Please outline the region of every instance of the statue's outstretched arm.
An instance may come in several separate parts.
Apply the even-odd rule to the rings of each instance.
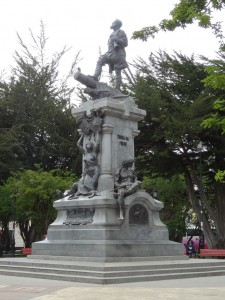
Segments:
[[[84,135],[82,134],[77,143],[77,145],[80,151],[84,154],[85,152],[83,148],[83,139]]]

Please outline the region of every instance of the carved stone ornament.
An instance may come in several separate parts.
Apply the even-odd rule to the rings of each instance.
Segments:
[[[79,127],[83,134],[90,136],[93,133],[100,133],[103,122],[103,114],[101,110],[99,109],[97,110],[92,110],[91,112],[91,116],[86,116],[86,114],[78,118],[77,119],[77,123]]]
[[[143,205],[139,204],[135,204],[130,208],[129,215],[129,224],[132,225],[144,225],[148,224],[148,214],[147,210]]]
[[[85,225],[93,222],[93,218],[95,211],[95,209],[93,208],[76,208],[78,209],[67,210],[67,218],[63,223],[63,224],[68,225]]]

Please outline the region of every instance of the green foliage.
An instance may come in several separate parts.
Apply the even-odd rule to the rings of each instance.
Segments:
[[[211,64],[205,69],[208,75],[204,80],[205,85],[211,88],[211,94],[217,98],[213,105],[215,111],[206,116],[202,124],[206,128],[212,129],[213,128],[218,128],[223,134],[225,131],[225,121],[224,117],[225,105],[224,99],[225,81],[225,76],[224,69],[225,71],[224,48],[223,35],[220,22],[212,23],[211,20],[211,16],[213,11],[225,9],[225,0],[213,0],[209,1],[203,0],[180,0],[179,2],[170,13],[171,17],[170,19],[166,19],[161,21],[158,26],[154,26],[146,27],[139,31],[135,31],[133,34],[133,39],[141,39],[145,41],[150,37],[154,37],[156,33],[162,30],[165,31],[172,31],[178,27],[185,28],[188,24],[192,24],[196,20],[200,27],[211,28],[221,44],[220,51],[220,59],[211,61]],[[218,173],[217,180],[221,178]]]
[[[139,31],[135,31],[133,34],[132,38],[135,39],[140,39],[144,41],[147,41],[149,37],[150,36],[154,38],[156,33],[160,32],[159,31],[159,28],[155,26],[149,26],[151,27],[146,27]]]
[[[172,240],[180,242],[185,233],[186,229],[186,223],[185,223],[188,210],[190,209],[190,205],[187,200],[187,196],[185,184],[183,176],[175,175],[170,178],[157,177],[155,178],[144,177],[141,187],[151,194],[153,190],[156,190],[158,195],[157,199],[158,199],[164,203],[164,208],[161,213],[161,219],[168,227],[170,238]]]
[[[189,58],[180,54],[176,53],[172,56],[170,56],[164,52],[159,52],[158,55],[151,54],[148,63],[140,59],[135,63],[136,71],[136,80],[137,84],[133,87],[134,91],[134,95],[140,107],[147,111],[147,116],[144,121],[140,124],[140,134],[136,140],[136,152],[139,158],[137,166],[146,172],[156,171],[161,174],[171,174],[178,171],[183,172],[183,164],[187,163],[189,159],[193,159],[199,155],[195,152],[197,142],[200,138],[204,138],[204,130],[200,126],[201,121],[210,110],[211,106],[209,101],[210,97],[204,92],[204,84],[200,81],[205,78],[206,74],[204,70],[205,66],[199,63],[194,63],[194,57]],[[190,141],[185,140],[187,135],[191,137]],[[147,163],[151,160],[151,164]]]
[[[208,75],[203,81],[207,87],[209,87],[213,90],[211,91],[215,96],[216,100],[212,103],[213,108],[213,112],[205,118],[205,119],[202,123],[203,128],[217,128],[223,135],[225,132],[225,99],[224,95],[225,87],[225,46],[221,47],[218,53],[218,59],[211,60],[205,59],[207,61],[208,65],[206,68]],[[223,171],[218,170],[215,177],[217,181],[224,182]],[[220,169],[222,166],[217,167]]]
[[[136,61],[134,66],[136,70],[135,79],[136,84],[130,86],[139,107],[147,111],[147,117],[139,124],[140,133],[136,140],[136,166],[140,180],[144,176],[170,178],[180,173],[184,176],[189,202],[199,221],[201,220],[201,208],[199,199],[196,189],[201,190],[201,196],[204,202],[204,229],[211,246],[220,246],[224,243],[219,240],[221,236],[225,238],[222,228],[224,211],[223,206],[224,199],[223,186],[218,189],[219,184],[215,179],[215,171],[225,169],[225,139],[217,128],[205,128],[201,126],[204,119],[212,113],[212,104],[215,100],[216,96],[211,87],[205,86],[203,81],[207,75],[204,62],[196,62],[193,56],[189,57],[176,53],[171,56],[162,51],[157,54],[151,54],[147,63],[141,59]],[[203,142],[204,148],[199,151],[198,146],[199,141]],[[216,234],[211,230],[212,223],[216,230]]]
[[[5,179],[10,175],[10,171],[13,170],[18,169],[22,165],[20,161],[18,160],[18,156],[24,157],[25,156],[25,152],[23,148],[22,146],[21,148],[20,142],[18,138],[18,133],[21,131],[20,126],[16,125],[8,129],[2,128],[0,128],[0,145],[1,143],[0,152],[0,182]]]
[[[16,212],[16,221],[19,225],[20,231],[26,245],[30,245],[34,241],[39,240],[46,234],[48,226],[55,219],[56,213],[55,209],[53,207],[53,201],[57,199],[57,190],[63,191],[70,188],[73,182],[78,179],[69,172],[64,172],[60,170],[54,170],[47,172],[38,166],[36,164],[36,170],[25,170],[15,173],[10,177],[8,179],[4,186],[1,186],[1,192],[0,201],[1,203],[0,218],[7,218],[8,222],[14,219],[13,210],[13,206],[16,205],[15,214]]]
[[[218,170],[215,176],[215,179],[220,182],[225,183],[225,171]]]
[[[13,72],[9,83],[0,82],[0,138],[3,147],[0,152],[0,164],[2,167],[0,173],[0,181],[5,181],[11,172],[18,170],[22,167],[30,169],[34,168],[35,164],[40,164],[45,170],[49,170],[57,168],[72,170],[76,173],[80,166],[78,159],[78,150],[74,146],[77,140],[76,121],[72,116],[70,102],[73,90],[67,86],[67,81],[68,77],[64,79],[60,79],[58,69],[61,59],[68,49],[64,49],[60,53],[55,53],[51,59],[45,57],[47,42],[43,25],[41,22],[41,27],[40,36],[36,38],[30,30],[32,45],[28,47],[19,35],[18,36],[20,47],[22,48],[21,53],[17,51],[15,55],[16,66],[13,68]],[[76,64],[77,56],[73,65],[73,69]]]
[[[216,90],[218,89],[224,91],[225,91],[225,51],[223,54],[221,51],[221,60],[212,60],[210,61],[211,65],[207,67],[206,66],[206,71],[208,74],[207,78],[205,78],[204,83],[205,81],[206,86],[210,86],[214,89]]]
[[[221,39],[221,43],[223,37],[221,28],[220,23],[211,23],[211,15],[213,11],[223,9],[225,5],[225,0],[213,0],[209,1],[205,0],[180,0],[178,4],[175,5],[174,9],[170,12],[171,18],[162,20],[157,26],[151,26],[143,28],[142,30],[136,31],[132,34],[134,39],[141,39],[145,41],[150,37],[154,37],[156,33],[162,30],[165,31],[172,31],[179,27],[184,28],[188,25],[194,23],[192,22],[197,21],[199,26],[205,28],[211,28],[216,36]]]
[[[7,226],[9,222],[13,220],[13,199],[11,194],[12,192],[9,186],[4,186],[0,185],[0,225],[3,229],[4,228],[6,224]]]
[[[225,108],[225,99],[219,99],[214,102],[213,107],[218,112],[210,114],[210,116],[202,122],[202,124],[205,128],[209,128],[218,127],[222,129],[222,134],[224,134],[225,132],[225,120],[224,116]]]
[[[216,99],[213,103],[213,112],[203,121],[202,125],[206,128],[218,128],[224,135],[225,131],[225,99],[224,95],[225,89],[225,49],[221,48],[218,54],[218,59],[214,60],[207,60],[208,64],[209,64],[206,69],[208,76],[204,80],[205,85],[212,88],[212,92],[215,95]]]

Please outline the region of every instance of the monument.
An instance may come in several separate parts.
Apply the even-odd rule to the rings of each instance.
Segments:
[[[159,215],[160,210],[163,209],[163,203],[157,200],[140,188],[140,183],[135,175],[134,139],[139,134],[138,122],[145,118],[146,112],[138,107],[133,98],[128,95],[124,95],[120,90],[121,80],[121,70],[127,66],[125,59],[125,53],[124,49],[127,45],[127,39],[125,34],[120,28],[123,22],[116,20],[111,27],[113,31],[109,39],[109,49],[107,53],[98,59],[94,76],[89,76],[78,72],[73,75],[75,79],[86,86],[84,92],[88,94],[90,99],[82,103],[79,108],[72,109],[72,114],[76,119],[79,129],[80,136],[77,145],[83,155],[82,175],[79,181],[74,183],[70,190],[60,199],[54,202],[54,207],[57,211],[57,218],[48,228],[47,237],[44,241],[33,243],[32,248],[32,255],[64,256],[87,259],[99,259],[104,261],[141,258],[183,256],[183,245],[170,241],[167,226],[161,222]],[[112,88],[99,80],[103,64],[109,64],[110,72],[115,69],[116,75],[116,88]]]

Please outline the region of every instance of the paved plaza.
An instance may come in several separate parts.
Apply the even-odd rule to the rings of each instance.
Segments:
[[[225,276],[217,276],[200,278],[169,280],[146,282],[132,283],[109,285],[104,285],[86,284],[42,279],[26,278],[11,276],[6,276],[0,275],[0,300],[27,300],[31,299],[40,300],[96,300],[144,300],[148,299],[155,300],[165,299],[200,300],[207,300],[211,299],[216,300],[225,300]]]

